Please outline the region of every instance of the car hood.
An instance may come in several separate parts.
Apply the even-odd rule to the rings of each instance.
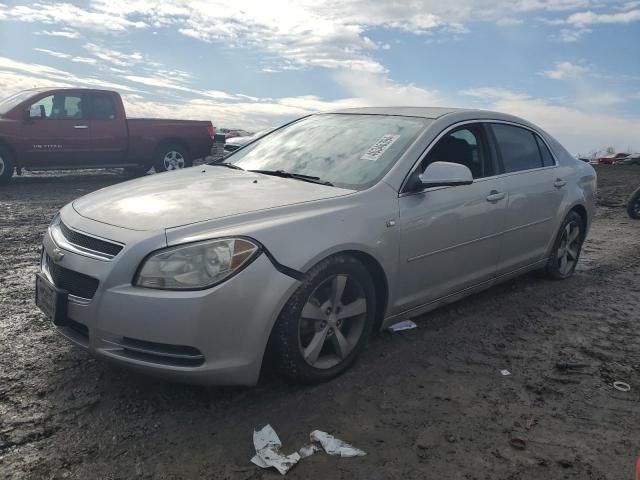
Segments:
[[[82,216],[100,222],[133,230],[155,230],[171,228],[214,219],[350,194],[350,190],[295,180],[212,166],[205,165],[182,170],[153,175],[105,188],[75,200],[72,207]]]

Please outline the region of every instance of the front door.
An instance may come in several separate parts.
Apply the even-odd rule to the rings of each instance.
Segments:
[[[503,230],[503,215],[508,198],[503,178],[495,176],[497,168],[492,148],[487,139],[485,128],[481,123],[460,126],[444,136],[429,152],[419,167],[422,172],[431,162],[440,161],[460,163],[470,168],[475,181],[470,185],[431,188],[419,193],[401,194],[399,200],[401,236],[399,280],[400,290],[395,310],[401,311],[413,308],[484,282],[490,281],[494,278],[500,250],[500,236]]]
[[[34,168],[75,167],[82,161],[83,155],[91,149],[91,135],[89,121],[84,117],[83,108],[83,93],[61,92],[45,96],[37,100],[30,106],[29,117],[22,123],[22,140],[21,157],[23,165]]]

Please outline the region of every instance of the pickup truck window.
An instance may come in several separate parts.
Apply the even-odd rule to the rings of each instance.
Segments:
[[[88,118],[99,120],[111,120],[116,118],[116,108],[114,100],[110,95],[101,93],[92,93],[85,96],[89,104],[89,108],[87,112]]]
[[[32,118],[55,119],[83,119],[82,95],[76,94],[64,94],[60,93],[45,97],[32,104],[30,108],[30,115]]]

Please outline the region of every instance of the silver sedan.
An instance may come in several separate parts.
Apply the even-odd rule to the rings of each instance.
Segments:
[[[553,279],[566,279],[573,274],[595,210],[596,176],[592,167],[573,158],[556,140],[535,125],[514,116],[482,111],[427,108],[366,108],[311,115],[281,127],[233,153],[224,162],[134,180],[91,193],[65,206],[52,222],[44,238],[41,271],[36,278],[36,302],[63,335],[94,354],[151,374],[182,381],[209,384],[255,384],[268,349],[283,375],[300,382],[319,382],[339,375],[355,361],[371,334],[406,318],[416,316],[497,283],[535,269],[545,270]]]

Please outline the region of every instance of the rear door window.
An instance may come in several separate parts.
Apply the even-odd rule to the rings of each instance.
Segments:
[[[110,95],[98,93],[93,93],[88,95],[89,105],[89,114],[91,119],[100,120],[111,120],[116,118],[116,109],[114,100]]]
[[[552,166],[556,164],[551,153],[545,142],[537,135],[535,135],[536,140],[538,144],[542,158],[543,164],[545,166]]]
[[[544,165],[538,144],[533,132],[524,128],[503,124],[492,124],[491,127],[495,136],[501,156],[504,167],[506,173],[522,171],[538,168],[542,168]]]

